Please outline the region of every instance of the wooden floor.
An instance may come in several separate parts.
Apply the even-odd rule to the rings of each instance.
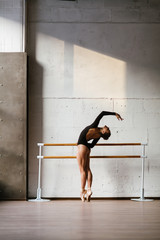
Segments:
[[[136,202],[128,200],[93,200],[89,203],[83,203],[77,200],[52,200],[51,202],[41,203],[22,201],[0,201],[0,240],[60,240],[58,239],[73,240],[81,239],[88,240],[97,240],[106,239],[110,240],[114,239],[121,240],[133,240],[140,239],[151,240],[155,239],[160,240],[160,200],[156,200],[152,202]]]

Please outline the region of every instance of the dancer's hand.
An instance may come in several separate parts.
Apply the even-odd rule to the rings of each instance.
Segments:
[[[124,120],[117,112],[116,115],[117,119],[122,121],[123,120]]]

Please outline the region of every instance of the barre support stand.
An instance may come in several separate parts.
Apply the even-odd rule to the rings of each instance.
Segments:
[[[145,145],[147,144],[142,144],[142,157],[141,155],[142,163],[142,168],[141,183],[141,197],[136,199],[136,198],[130,200],[142,202],[143,201],[153,201],[153,199],[146,199],[144,196],[144,173],[145,159],[146,158],[145,153]]]
[[[39,156],[36,157],[39,159],[39,163],[38,178],[38,183],[37,194],[37,198],[35,199],[31,199],[27,201],[36,202],[47,202],[51,200],[47,199],[42,199],[41,196],[41,162],[42,162],[41,160],[43,159],[42,152],[42,146],[45,144],[41,143],[36,144],[39,146]]]

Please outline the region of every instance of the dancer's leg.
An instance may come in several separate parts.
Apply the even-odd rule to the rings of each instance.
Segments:
[[[87,160],[86,158],[87,164],[87,187],[90,188],[91,188],[92,184],[93,177],[90,167],[90,151],[87,155]]]
[[[92,184],[93,177],[90,167],[90,151],[87,155],[87,174],[88,172],[87,176],[88,174],[87,179],[87,192],[86,197],[88,202],[89,202],[92,194],[91,188]]]
[[[82,201],[84,201],[85,197],[85,192],[86,194],[85,187],[88,175],[87,168],[87,155],[89,151],[89,150],[86,146],[82,145],[78,145],[77,159],[80,171],[81,177],[81,193],[80,193]]]

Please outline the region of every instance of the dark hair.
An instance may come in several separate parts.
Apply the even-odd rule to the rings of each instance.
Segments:
[[[106,140],[111,136],[111,132],[109,130],[109,132],[102,134],[101,137],[105,140]]]

